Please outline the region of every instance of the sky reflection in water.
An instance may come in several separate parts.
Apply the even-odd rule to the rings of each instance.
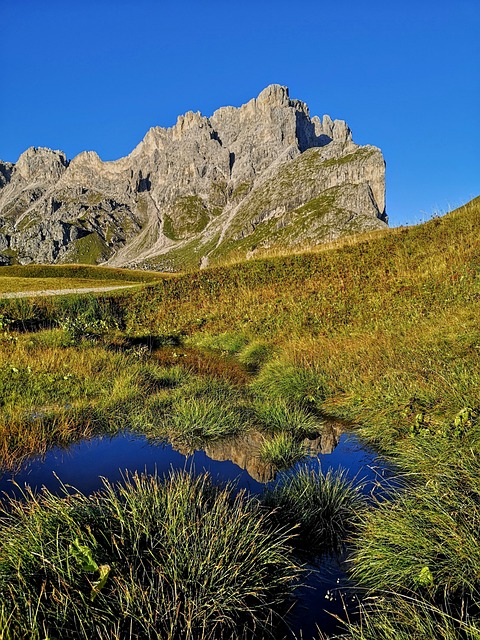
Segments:
[[[66,449],[54,448],[42,457],[32,458],[15,474],[5,472],[0,479],[0,493],[20,493],[12,480],[21,488],[27,484],[37,491],[43,486],[55,493],[62,493],[61,483],[88,494],[102,487],[102,476],[112,482],[120,481],[124,473],[147,472],[163,476],[173,469],[193,469],[195,473],[209,472],[216,482],[234,481],[239,490],[244,489],[253,494],[260,494],[268,484],[274,482],[275,472],[259,462],[256,454],[260,437],[249,434],[238,442],[222,442],[208,446],[206,451],[196,451],[190,455],[183,455],[170,444],[150,441],[144,436],[124,433],[111,437],[103,436],[80,442]],[[325,633],[337,631],[339,625],[325,610],[341,615],[344,609],[338,589],[349,601],[348,580],[337,559],[330,558],[319,562],[307,581],[307,587],[298,591],[298,602],[289,619],[294,634],[302,631],[304,639],[315,635],[317,623]],[[344,468],[351,478],[366,481],[365,491],[370,491],[374,483],[381,482],[384,474],[390,474],[376,459],[375,453],[361,445],[357,437],[351,433],[340,433],[340,428],[332,426],[332,431],[326,438],[310,441],[311,455],[295,465],[306,464],[315,469]]]

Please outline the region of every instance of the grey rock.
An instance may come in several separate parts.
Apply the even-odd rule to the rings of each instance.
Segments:
[[[310,246],[342,235],[385,227],[385,167],[381,151],[373,146],[357,146],[345,121],[311,117],[306,103],[290,99],[287,87],[272,85],[241,107],[221,107],[209,118],[191,111],[180,117],[172,128],[153,127],[131,154],[114,162],[103,162],[94,151],[82,152],[69,163],[62,152],[32,147],[22,154],[16,164],[0,162],[0,262],[89,262],[176,270],[192,265],[205,266],[232,256],[247,257],[269,247]]]

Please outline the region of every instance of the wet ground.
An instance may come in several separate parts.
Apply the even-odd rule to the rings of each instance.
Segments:
[[[22,487],[27,484],[37,490],[44,486],[53,492],[62,494],[62,484],[88,494],[102,487],[102,476],[112,482],[121,480],[126,471],[156,473],[161,476],[173,469],[188,469],[196,473],[209,472],[217,482],[234,481],[239,490],[244,489],[253,494],[260,495],[266,486],[282,478],[270,467],[262,463],[258,456],[259,438],[254,432],[235,440],[226,440],[209,445],[206,449],[190,452],[176,450],[172,444],[148,440],[145,436],[125,433],[110,437],[97,437],[74,444],[67,449],[53,448],[45,456],[30,459],[15,473],[5,472],[0,478],[0,493],[20,496]],[[326,633],[338,630],[338,623],[331,614],[344,615],[344,607],[352,614],[357,599],[345,573],[341,558],[319,558],[310,568],[307,584],[298,591],[298,601],[288,619],[294,635],[302,632],[304,640],[315,635],[317,624]],[[309,441],[309,456],[295,466],[306,464],[315,469],[344,468],[350,477],[365,482],[364,491],[369,492],[384,482],[389,473],[380,464],[375,453],[362,445],[353,433],[341,433],[341,428],[332,423],[317,439]]]

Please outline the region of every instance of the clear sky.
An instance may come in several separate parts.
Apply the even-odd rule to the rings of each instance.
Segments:
[[[182,2],[151,0],[0,0],[0,159],[14,162],[29,145],[62,149],[70,159],[83,150],[96,150],[105,161],[129,154],[151,126],[172,126],[178,115],[192,109],[208,116],[219,106],[243,104],[272,82],[289,86],[291,97],[306,101],[313,116],[327,114],[348,121],[356,142],[380,146],[387,162],[387,210],[392,225],[414,223],[464,203],[480,193],[480,0],[287,0],[186,0]]]

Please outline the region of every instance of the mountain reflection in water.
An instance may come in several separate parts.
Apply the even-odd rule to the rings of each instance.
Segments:
[[[82,492],[88,494],[102,487],[102,478],[107,478],[111,482],[121,481],[126,471],[130,473],[140,472],[157,473],[160,477],[173,470],[186,469],[196,473],[209,472],[216,483],[234,481],[238,489],[244,489],[253,494],[261,494],[266,484],[274,480],[276,473],[274,468],[260,459],[259,447],[263,437],[260,433],[251,432],[240,438],[212,443],[203,450],[191,451],[181,450],[169,443],[153,441],[145,436],[129,432],[125,432],[112,437],[100,436],[78,442],[66,448],[54,447],[42,456],[31,457],[16,472],[0,469],[0,500],[2,493],[21,495],[18,487],[23,487],[27,484],[37,490],[44,486],[55,493],[63,493],[62,484],[69,485]],[[364,446],[352,432],[343,432],[342,423],[326,423],[319,438],[304,441],[310,455],[297,464],[310,466],[318,469],[318,462],[324,471],[341,467],[347,470],[350,477],[376,482],[377,478],[375,467],[376,454]]]
[[[245,470],[255,481],[262,483],[268,483],[275,479],[278,470],[272,464],[264,462],[260,456],[260,451],[265,435],[252,430],[243,436],[234,439],[222,440],[206,445],[205,452],[209,458],[218,461],[231,461],[241,469]],[[313,439],[306,439],[302,441],[307,456],[312,457],[322,454],[330,454],[338,444],[341,432],[340,424],[328,423],[323,426],[321,435]]]

